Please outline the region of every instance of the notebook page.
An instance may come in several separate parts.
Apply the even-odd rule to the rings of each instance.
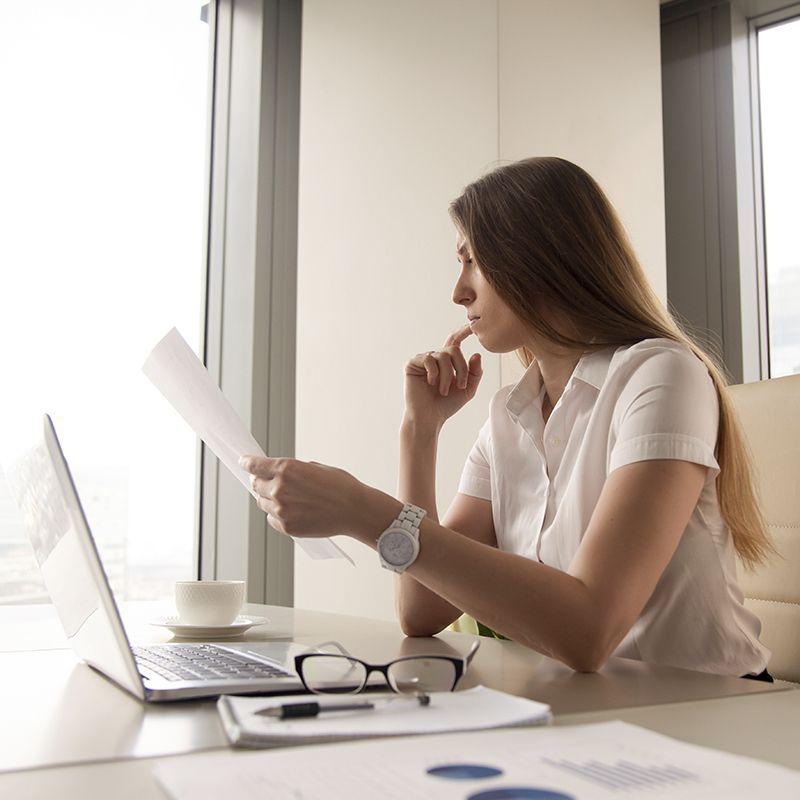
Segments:
[[[484,729],[516,725],[531,725],[548,723],[552,719],[548,705],[480,686],[458,692],[431,692],[429,705],[421,706],[413,702],[402,701],[380,709],[329,713],[310,718],[281,720],[254,714],[260,709],[298,701],[297,697],[267,698],[235,696],[220,698],[217,704],[227,706],[244,735],[280,743],[313,738],[322,739],[438,733],[466,730]],[[341,702],[341,698],[315,698],[323,704]],[[376,699],[374,695],[357,695],[358,700]],[[393,698],[398,695],[379,695]]]

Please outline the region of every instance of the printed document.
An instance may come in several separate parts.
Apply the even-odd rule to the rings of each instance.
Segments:
[[[628,723],[613,721],[595,724],[558,727],[525,728],[305,746],[258,752],[203,753],[164,760],[154,768],[155,778],[173,800],[219,800],[222,796],[243,800],[337,800],[404,800],[419,799],[497,800],[501,798],[537,798],[541,800],[589,800],[615,798],[747,799],[796,800],[800,795],[800,773],[772,764],[682,742]]]
[[[253,497],[258,498],[250,483],[250,474],[238,465],[238,459],[244,455],[266,456],[263,451],[197,356],[176,328],[172,328],[153,349],[142,367],[145,374],[216,456],[245,487]],[[354,565],[353,560],[330,538],[291,537],[311,558],[344,558]]]

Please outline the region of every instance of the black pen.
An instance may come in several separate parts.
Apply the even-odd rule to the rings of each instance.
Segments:
[[[280,719],[314,717],[322,713],[337,711],[368,710],[380,708],[393,703],[415,701],[421,706],[427,706],[430,702],[430,697],[422,692],[411,696],[400,695],[380,700],[324,705],[317,702],[298,702],[263,708],[253,713],[256,715],[274,717]]]

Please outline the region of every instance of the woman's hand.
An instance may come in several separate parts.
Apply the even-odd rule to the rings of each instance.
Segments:
[[[418,354],[408,361],[405,368],[405,410],[406,418],[440,425],[474,397],[482,375],[481,355],[475,353],[467,363],[459,345],[473,332],[468,324],[448,335],[442,350]]]
[[[292,536],[319,537],[350,533],[354,520],[354,509],[359,509],[366,486],[346,471],[314,462],[305,462],[290,458],[267,458],[256,456],[245,456],[239,460],[240,467],[251,473],[251,485],[258,496],[257,505],[266,512],[269,524],[278,531]]]

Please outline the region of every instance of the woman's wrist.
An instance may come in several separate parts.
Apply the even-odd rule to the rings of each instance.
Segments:
[[[404,507],[403,503],[390,495],[365,484],[361,484],[353,506],[353,521],[349,528],[348,533],[362,543],[375,548],[378,539],[384,530],[389,527],[393,520],[397,518]]]
[[[406,413],[403,418],[400,428],[401,436],[413,439],[424,439],[437,438],[444,424],[444,420],[416,418]]]

